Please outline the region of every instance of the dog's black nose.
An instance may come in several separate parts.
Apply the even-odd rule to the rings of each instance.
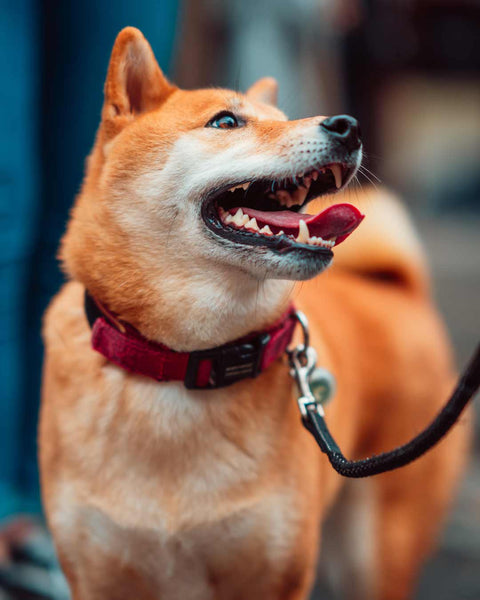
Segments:
[[[321,122],[320,127],[327,131],[335,139],[342,142],[350,151],[358,149],[361,145],[361,134],[358,121],[354,118],[348,115],[335,115],[337,116],[330,117]]]

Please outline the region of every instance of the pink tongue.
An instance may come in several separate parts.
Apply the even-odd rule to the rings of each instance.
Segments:
[[[350,204],[346,203],[331,206],[317,215],[311,215],[298,213],[288,210],[275,212],[261,211],[250,208],[242,207],[243,212],[251,218],[255,217],[260,228],[268,224],[273,233],[278,233],[281,229],[286,234],[298,234],[300,220],[304,220],[308,226],[310,236],[320,237],[326,240],[333,238],[337,238],[337,245],[347,237],[360,223],[364,217],[357,208]]]

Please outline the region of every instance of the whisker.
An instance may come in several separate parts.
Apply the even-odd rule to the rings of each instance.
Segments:
[[[360,165],[359,170],[363,170],[370,174],[373,177],[380,183],[381,183],[381,179],[377,177],[374,173],[365,166],[364,165]]]
[[[362,175],[376,188],[374,189],[378,189],[376,184],[365,172],[361,172]]]

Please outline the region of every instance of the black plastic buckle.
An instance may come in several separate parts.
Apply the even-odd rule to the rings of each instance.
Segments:
[[[248,342],[201,351],[191,352],[184,382],[186,389],[208,389],[224,387],[244,378],[255,377],[259,374],[263,355],[263,351],[270,339],[270,334],[264,334]],[[197,385],[198,371],[200,363],[205,360],[211,361],[212,367],[208,384],[204,386]]]

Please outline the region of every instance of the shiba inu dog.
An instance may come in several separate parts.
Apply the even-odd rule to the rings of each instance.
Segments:
[[[102,121],[59,255],[70,280],[52,302],[43,325],[46,350],[40,432],[41,477],[46,514],[74,600],[169,599],[306,599],[312,587],[320,545],[327,550],[319,559],[344,598],[402,600],[410,597],[420,566],[434,545],[466,456],[468,428],[460,425],[432,452],[406,468],[361,482],[344,484],[302,426],[295,400],[296,391],[278,344],[268,362],[226,367],[200,382],[200,366],[187,386],[182,376],[146,373],[143,358],[174,368],[187,356],[227,345],[258,332],[282,331],[292,299],[310,320],[312,344],[339,384],[336,397],[326,410],[328,423],[348,457],[372,455],[405,441],[427,423],[450,392],[454,377],[448,343],[430,298],[428,277],[420,245],[402,208],[387,191],[367,189],[348,199],[343,191],[361,164],[362,146],[357,121],[345,115],[289,121],[275,106],[276,83],[263,78],[244,94],[222,89],[183,91],[164,78],[147,42],[138,30],[127,27],[116,39],[107,75]],[[100,311],[90,328],[84,308],[85,291]],[[330,534],[322,537],[320,528],[330,514]]]

